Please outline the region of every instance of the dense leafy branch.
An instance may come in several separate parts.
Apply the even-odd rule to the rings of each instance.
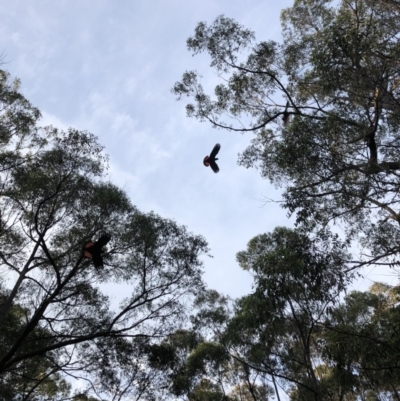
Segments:
[[[320,228],[332,223],[343,222],[349,240],[360,239],[365,246],[376,250],[370,260],[378,256],[389,261],[392,257],[376,247],[378,235],[371,223],[376,221],[398,236],[399,225],[400,115],[400,51],[398,36],[400,31],[398,6],[395,1],[345,0],[340,2],[295,0],[292,7],[282,11],[283,43],[268,41],[255,42],[255,34],[227,17],[218,17],[213,24],[199,23],[193,36],[187,40],[188,49],[195,54],[205,52],[211,57],[211,65],[222,78],[223,83],[217,85],[213,96],[205,93],[198,72],[187,71],[173,89],[178,98],[189,97],[193,101],[186,106],[188,116],[208,121],[215,127],[234,131],[255,133],[252,143],[239,157],[239,165],[260,168],[261,175],[273,183],[284,187],[283,205],[291,213],[297,213],[297,223],[309,229]],[[239,126],[225,122],[224,116],[241,121]]]
[[[9,277],[9,286],[1,288],[0,321],[3,335],[0,350],[0,380],[9,399],[37,399],[42,390],[49,395],[49,399],[67,399],[73,397],[63,377],[74,374],[85,379],[89,385],[84,394],[108,395],[119,399],[137,397],[155,399],[163,395],[146,361],[144,348],[161,340],[176,330],[185,319],[193,297],[203,291],[201,255],[207,251],[206,241],[175,222],[150,213],[142,213],[133,206],[123,191],[103,179],[107,158],[94,135],[73,129],[63,132],[51,127],[38,128],[40,114],[18,91],[18,82],[10,85],[8,74],[0,72],[0,176],[1,184],[0,267]],[[86,240],[94,240],[106,231],[113,239],[103,255],[104,268],[96,267],[83,257],[82,250]],[[116,301],[110,300],[109,293],[125,294]],[[12,387],[14,380],[24,386]],[[22,379],[18,374],[25,369],[26,373]],[[51,384],[54,388],[52,392],[45,387]]]

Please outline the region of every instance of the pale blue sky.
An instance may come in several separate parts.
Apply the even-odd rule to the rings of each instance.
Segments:
[[[264,197],[279,199],[280,193],[254,171],[237,166],[237,154],[247,146],[253,136],[211,129],[210,125],[186,118],[184,101],[177,102],[170,90],[185,70],[196,69],[204,76],[204,85],[211,90],[217,80],[206,55],[193,57],[186,49],[186,41],[199,21],[213,22],[220,13],[233,18],[255,31],[257,40],[280,39],[280,10],[292,4],[290,0],[223,0],[217,1],[191,0],[58,0],[12,1],[0,0],[0,50],[4,51],[5,69],[22,80],[22,91],[43,113],[43,124],[52,124],[61,128],[74,127],[97,135],[111,159],[110,180],[126,189],[135,205],[144,211],[152,210],[164,217],[172,218],[195,233],[204,235],[208,241],[214,258],[205,258],[205,279],[209,286],[235,297],[250,291],[251,277],[240,269],[235,260],[235,253],[246,248],[247,242],[255,235],[273,230],[277,225],[291,225],[284,210],[275,204],[261,202]],[[221,144],[220,173],[216,175],[202,165],[202,160],[217,142]]]

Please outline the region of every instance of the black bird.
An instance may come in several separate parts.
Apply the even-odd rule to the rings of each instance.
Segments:
[[[290,116],[289,111],[288,113],[289,101],[287,101],[285,110],[284,111],[282,119],[284,124],[286,125],[288,123]]]
[[[216,162],[215,161],[219,159],[215,157],[218,153],[221,147],[221,145],[217,143],[214,147],[210,155],[211,156],[206,156],[203,161],[203,163],[206,167],[211,166],[211,167],[215,174],[219,172],[219,168]]]
[[[98,268],[103,268],[103,259],[101,255],[104,251],[101,249],[111,240],[111,236],[105,233],[100,236],[100,238],[94,243],[91,241],[87,241],[83,247],[83,257],[87,258],[92,260],[95,267]]]

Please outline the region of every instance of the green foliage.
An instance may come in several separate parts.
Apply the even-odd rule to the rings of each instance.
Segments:
[[[257,236],[250,241],[246,250],[238,253],[237,258],[241,266],[254,276],[253,292],[235,301],[232,310],[224,298],[211,291],[202,295],[197,302],[198,311],[193,321],[194,327],[207,335],[210,340],[203,340],[186,358],[185,367],[187,394],[204,380],[217,384],[228,400],[248,400],[259,401],[282,394],[279,388],[283,389],[292,401],[354,401],[360,399],[397,400],[400,387],[398,361],[400,357],[398,335],[400,320],[399,310],[400,288],[378,283],[374,284],[367,293],[353,292],[342,298],[351,278],[346,272],[346,247],[334,236],[327,234],[314,238],[297,229],[276,228],[273,232]],[[199,322],[205,317],[201,331]]]
[[[179,330],[159,345],[154,345],[146,350],[153,369],[159,372],[160,385],[167,388],[172,397],[179,397],[186,398],[191,401],[201,401],[205,400],[216,401],[248,401],[256,399],[263,400],[272,395],[272,390],[267,384],[258,382],[258,374],[252,374],[243,363],[233,358],[222,342],[217,341],[208,341],[194,331]],[[198,300],[197,304],[200,308],[207,305],[206,299],[215,298],[216,292],[211,290],[209,295]],[[201,308],[197,316],[202,315]],[[215,321],[216,326],[220,321]]]
[[[338,239],[328,235],[312,239],[299,231],[285,228],[277,228],[272,233],[257,236],[249,242],[247,250],[237,253],[238,263],[245,269],[253,273],[254,279],[254,292],[236,301],[235,311],[222,338],[227,347],[251,368],[280,382],[284,386],[298,385],[300,390],[306,393],[308,397],[320,397],[322,393],[314,371],[315,363],[319,351],[314,344],[314,340],[320,330],[319,325],[328,308],[335,305],[338,296],[346,287],[349,278],[345,275],[343,262],[346,257],[345,249]]]
[[[329,359],[331,368],[328,376],[329,380],[334,380],[344,389],[350,392],[356,390],[361,393],[373,392],[379,399],[379,393],[392,393],[397,391],[400,386],[400,380],[398,364],[399,356],[399,343],[397,334],[399,329],[400,318],[398,305],[399,299],[399,288],[377,283],[373,285],[368,293],[352,292],[341,305],[331,311],[325,332],[323,336],[326,342],[324,356]]]
[[[195,386],[188,396],[188,401],[225,401],[229,399],[220,389],[217,385],[206,379],[202,379],[200,383]]]
[[[1,344],[0,349],[0,378],[6,399],[66,399],[70,389],[64,380],[65,374],[84,379],[88,386],[78,398],[89,400],[92,394],[101,397],[158,399],[164,393],[146,358],[146,349],[176,331],[185,320],[193,298],[203,291],[201,255],[209,251],[204,238],[191,234],[186,228],[152,213],[142,213],[133,206],[124,191],[103,179],[108,160],[94,135],[70,128],[66,133],[52,127],[38,128],[40,114],[18,91],[17,83],[10,84],[8,74],[0,72],[0,100],[3,106],[0,112],[1,142],[0,150],[1,214],[0,237],[0,267],[7,276],[9,285],[2,294],[0,309]],[[87,240],[95,240],[104,232],[110,233],[111,240],[104,250],[104,268],[95,268],[91,261],[83,259],[82,248]],[[109,294],[121,294],[117,300],[111,300]]]
[[[241,267],[254,273],[256,290],[264,294],[266,298],[278,303],[280,298],[292,297],[299,304],[311,299],[318,301],[327,301],[333,298],[345,288],[347,281],[343,266],[348,256],[344,251],[344,247],[338,237],[320,233],[317,238],[313,239],[299,231],[278,227],[272,233],[260,235],[252,239],[248,245],[248,250],[237,253],[237,259]]]
[[[39,355],[29,359],[17,363],[13,368],[8,370],[6,374],[0,375],[0,400],[16,400],[20,399],[41,400],[54,400],[61,399],[68,396],[71,387],[54,368],[52,361],[56,360],[58,356],[56,352],[52,352],[47,355]],[[13,339],[17,337],[24,326],[29,310],[13,305],[1,326],[0,335],[0,355],[4,355],[13,344]],[[32,334],[30,341],[22,345],[21,351],[27,353],[35,351],[38,342],[45,337],[49,338],[51,333],[41,328],[36,328]],[[3,290],[1,294],[1,300],[3,303],[8,294]],[[53,343],[49,339],[48,344]]]
[[[373,246],[382,239],[383,232],[394,231],[395,238],[399,238],[399,223],[398,172],[400,168],[399,142],[400,116],[400,77],[399,72],[400,48],[398,40],[400,29],[398,1],[351,0],[338,2],[325,0],[296,0],[291,8],[282,10],[283,44],[267,41],[256,42],[253,33],[227,17],[218,17],[213,24],[199,23],[193,36],[188,39],[188,49],[196,53],[207,52],[221,80],[213,94],[206,94],[200,82],[200,73],[192,71],[185,72],[181,81],[175,84],[173,91],[178,97],[187,96],[193,101],[187,105],[188,115],[209,122],[215,127],[242,132],[254,132],[254,137],[250,145],[239,157],[239,165],[260,168],[261,175],[277,185],[284,187],[283,206],[291,213],[296,213],[298,223],[308,230],[325,228],[328,224],[342,222],[349,240],[363,238],[362,245],[373,252],[368,260],[398,264],[399,241],[393,239],[391,249]],[[281,123],[287,100],[289,104],[290,121],[286,124]],[[386,237],[388,242],[393,238],[392,234]],[[378,220],[378,227],[371,224]]]
[[[292,394],[292,398],[302,400],[314,399],[321,400],[327,387],[321,380],[324,324],[327,317],[338,304],[339,297],[352,277],[345,273],[346,247],[334,236],[323,232],[318,238],[311,238],[301,231],[278,227],[271,233],[260,235],[250,241],[246,250],[237,254],[238,263],[254,276],[253,292],[235,301],[232,306],[228,299],[211,290],[203,293],[196,300],[196,312],[192,319],[193,327],[201,337],[190,347],[186,346],[180,358],[176,357],[178,349],[169,342],[164,367],[160,364],[157,368],[169,373],[170,391],[177,396],[187,395],[188,399],[213,399],[261,401],[277,395],[278,385]],[[173,356],[169,353],[175,349]]]
[[[210,122],[214,127],[255,134],[251,144],[239,157],[239,164],[260,169],[261,175],[283,189],[283,207],[297,217],[297,230],[278,228],[271,233],[259,235],[250,241],[246,250],[237,254],[238,263],[254,277],[253,292],[233,302],[210,290],[200,295],[196,303],[198,310],[192,318],[193,328],[203,336],[202,343],[188,355],[184,364],[186,395],[197,386],[218,385],[215,390],[208,388],[202,399],[223,393],[226,399],[259,400],[275,395],[279,400],[283,389],[292,401],[399,400],[398,365],[398,289],[375,284],[368,293],[353,293],[340,300],[352,277],[348,272],[364,264],[376,263],[398,266],[400,231],[399,227],[400,113],[399,37],[400,27],[400,3],[396,0],[295,0],[292,7],[282,11],[283,44],[265,40],[256,43],[254,33],[229,18],[219,16],[213,24],[200,23],[187,43],[189,51],[209,54],[212,66],[221,80],[212,94],[206,93],[197,71],[187,71],[172,90],[178,98],[189,97],[187,116]],[[356,241],[364,248],[361,258],[349,257],[345,249]],[[337,222],[344,228],[345,238],[343,242],[328,231]],[[286,107],[290,117],[288,123],[282,120]]]

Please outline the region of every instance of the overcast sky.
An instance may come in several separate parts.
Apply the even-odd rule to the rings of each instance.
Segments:
[[[253,136],[212,129],[209,124],[186,118],[184,101],[176,101],[170,90],[185,70],[197,69],[204,77],[203,84],[210,90],[218,78],[211,70],[207,55],[193,57],[186,48],[186,39],[193,34],[196,24],[201,21],[211,23],[222,13],[255,31],[257,40],[281,40],[280,13],[282,8],[290,6],[293,1],[257,0],[102,0],[0,0],[0,49],[3,53],[4,68],[22,81],[22,92],[43,114],[42,125],[50,124],[63,129],[70,127],[88,131],[96,135],[110,157],[110,181],[124,188],[134,204],[144,211],[154,211],[163,217],[172,218],[208,240],[213,258],[205,258],[205,280],[210,287],[235,297],[248,293],[252,281],[248,272],[242,271],[235,261],[235,254],[246,247],[247,242],[257,234],[271,231],[277,226],[291,226],[285,211],[276,204],[262,202],[265,197],[279,199],[281,193],[260,177],[258,171],[237,166],[237,156],[248,144]],[[216,142],[222,144],[219,158],[220,174],[215,174],[201,164]],[[394,282],[391,275],[387,281]]]

